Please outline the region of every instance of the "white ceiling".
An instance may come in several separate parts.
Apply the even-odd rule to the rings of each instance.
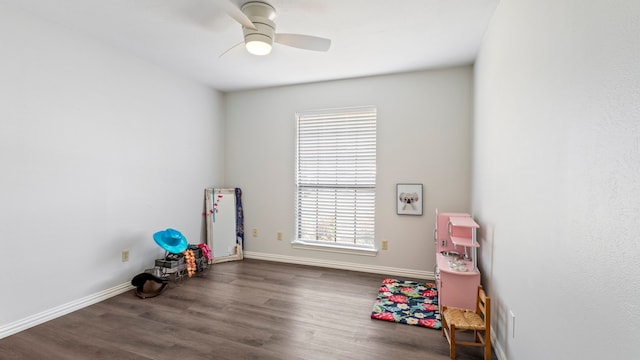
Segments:
[[[332,45],[328,52],[307,51],[276,44],[271,54],[264,57],[249,55],[241,45],[221,57],[222,53],[242,40],[242,27],[222,10],[221,2],[231,1],[238,7],[249,0],[2,0],[44,18],[131,52],[140,57],[223,91],[228,91],[411,71],[473,63],[486,28],[500,0],[265,0],[277,9],[276,32],[310,34],[331,39]]]

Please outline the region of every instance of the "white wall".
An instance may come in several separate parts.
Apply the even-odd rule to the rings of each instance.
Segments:
[[[640,350],[637,345],[640,316],[639,258],[640,196],[640,1],[553,1],[525,0],[501,2],[484,41],[475,69],[476,89],[474,131],[473,210],[484,229],[481,249],[484,278],[494,302],[494,328],[499,351],[509,359],[640,359]],[[508,310],[516,315],[515,338]]]
[[[203,188],[222,181],[223,152],[222,95],[205,87],[177,77],[152,65],[54,25],[0,5],[0,198],[0,242],[3,255],[0,276],[0,327],[130,281],[134,275],[150,267],[163,251],[153,242],[152,233],[168,227],[179,228],[191,242],[200,242]],[[130,249],[130,261],[122,264],[120,251]]]
[[[244,195],[245,215],[245,250],[250,253],[309,260],[313,264],[330,261],[374,267],[415,270],[432,273],[435,257],[432,236],[436,207],[446,211],[470,211],[470,180],[472,92],[472,69],[468,66],[448,69],[239,92],[225,94],[227,137],[225,176],[228,185],[241,187]],[[295,113],[299,111],[353,106],[376,105],[378,110],[378,144],[376,218],[376,241],[389,240],[389,251],[380,251],[377,257],[329,253],[293,248],[290,243],[295,235]],[[423,183],[425,200],[423,216],[396,216],[396,183]],[[276,234],[282,230],[284,241],[278,241]],[[255,227],[259,235],[253,238],[251,232]]]

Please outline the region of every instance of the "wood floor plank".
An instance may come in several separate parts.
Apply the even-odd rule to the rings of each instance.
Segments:
[[[401,359],[449,360],[448,345],[440,331],[370,319],[371,312],[383,275],[245,259],[241,261],[215,264],[205,273],[186,280],[179,284],[171,283],[168,289],[160,296],[143,300],[128,292],[0,340],[0,359],[86,359],[165,360],[214,359],[315,360],[338,359],[352,360]],[[458,347],[457,360],[483,359],[481,348]]]

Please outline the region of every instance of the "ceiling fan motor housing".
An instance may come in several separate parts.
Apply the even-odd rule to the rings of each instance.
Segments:
[[[276,10],[270,5],[264,2],[252,1],[244,4],[241,8],[242,12],[249,18],[254,25],[256,29],[251,29],[244,26],[242,27],[245,41],[245,44],[252,41],[259,41],[273,45],[273,42],[275,34],[275,26]]]

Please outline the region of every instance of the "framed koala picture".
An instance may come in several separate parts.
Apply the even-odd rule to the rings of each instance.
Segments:
[[[423,215],[423,184],[397,184],[397,191],[396,195],[397,207],[397,215]]]

